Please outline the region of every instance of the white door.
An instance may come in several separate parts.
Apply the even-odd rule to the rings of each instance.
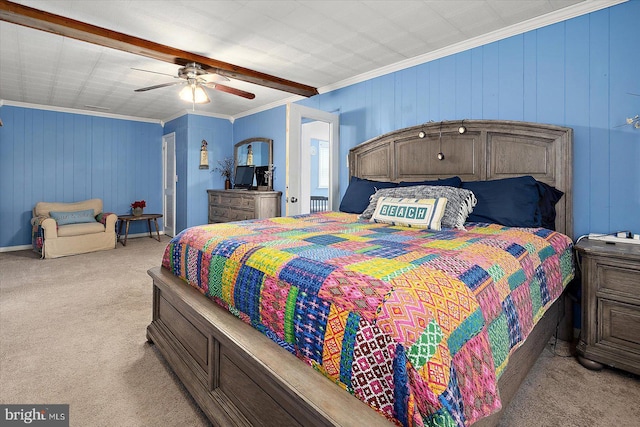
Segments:
[[[176,172],[175,141],[175,133],[171,133],[163,137],[163,143],[162,147],[163,159],[163,212],[164,234],[172,237],[175,235],[176,211],[176,183],[177,179]]]
[[[287,104],[286,167],[286,215],[291,216],[309,212],[310,188],[310,149],[310,141],[303,139],[303,123],[311,121],[328,123],[329,166],[328,209],[333,210],[338,210],[339,204],[339,115],[295,104]]]

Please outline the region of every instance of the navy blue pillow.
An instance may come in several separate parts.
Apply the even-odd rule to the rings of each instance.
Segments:
[[[398,184],[399,187],[405,187],[419,185],[446,186],[454,187],[459,189],[462,183],[461,178],[457,176],[453,176],[448,178],[428,181],[416,182],[407,182],[403,181]]]
[[[373,195],[379,188],[388,188],[397,187],[397,184],[392,182],[373,181],[352,176],[348,187],[341,201],[339,210],[343,212],[360,214],[368,207],[371,195]]]
[[[555,206],[564,194],[563,192],[545,183],[538,181],[538,184],[542,191],[542,195],[540,199],[539,206],[541,213],[541,223],[542,227],[552,230],[555,230],[555,225],[556,211]]]
[[[539,205],[542,193],[537,181],[531,176],[518,177],[487,181],[479,181],[463,182],[461,187],[472,191],[477,199],[477,203],[472,212],[466,219],[470,222],[484,222],[501,224],[505,226],[520,227],[540,227],[542,223],[541,213]]]

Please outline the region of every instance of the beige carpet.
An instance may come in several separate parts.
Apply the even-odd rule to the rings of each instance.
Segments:
[[[168,237],[163,237],[163,243],[144,237],[129,240],[128,245],[114,250],[50,260],[41,260],[31,251],[0,253],[0,403],[70,403],[70,426],[208,426],[208,421],[153,347],[146,342],[145,329],[151,319],[151,281],[145,272],[148,268],[159,265]],[[509,408],[501,424],[505,426],[637,426],[640,419],[640,380],[635,376],[608,369],[599,372],[587,371],[571,357],[555,356],[551,346],[545,350]],[[561,342],[554,353],[568,355],[568,346]]]

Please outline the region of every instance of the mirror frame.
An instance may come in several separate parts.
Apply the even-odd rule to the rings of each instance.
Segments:
[[[238,165],[238,153],[241,147],[251,144],[256,143],[264,143],[268,144],[269,152],[269,160],[268,164],[269,178],[269,182],[266,187],[266,191],[273,191],[273,170],[272,172],[273,164],[273,140],[268,138],[258,137],[251,137],[253,138],[248,138],[234,144],[234,177],[235,175],[235,170]],[[262,190],[262,187],[257,189]]]

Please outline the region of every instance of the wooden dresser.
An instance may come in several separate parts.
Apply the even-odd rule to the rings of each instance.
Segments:
[[[254,219],[261,219],[273,217],[277,217],[281,215],[281,197],[282,193],[277,191],[258,191],[239,189],[233,189],[229,190],[207,190],[208,196],[208,223],[214,223],[227,222]]]
[[[640,245],[623,243],[609,244],[605,242],[583,239],[575,247],[581,257],[582,275],[582,330],[577,348],[579,361],[586,367],[592,369],[600,369],[604,364],[640,375]]]

